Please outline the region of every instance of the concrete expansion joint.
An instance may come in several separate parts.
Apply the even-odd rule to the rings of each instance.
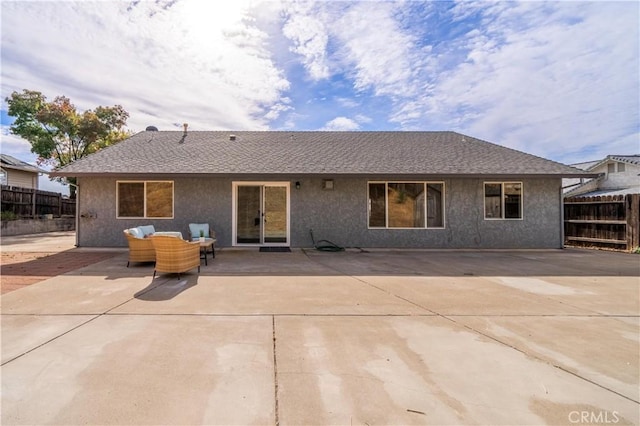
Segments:
[[[22,357],[23,356],[40,348],[70,333],[79,328],[84,326],[89,323],[103,316],[111,314],[110,312],[127,303],[134,299],[134,296],[121,303],[101,313],[96,314],[91,318],[72,328],[26,351],[21,353],[10,359],[2,363],[1,366],[3,366]],[[54,316],[76,316],[79,314],[57,314]],[[156,286],[146,291],[151,291],[152,289],[158,287]],[[37,316],[49,316],[47,315],[34,315]],[[27,314],[33,316],[33,314]]]
[[[272,315],[272,328],[273,354],[274,376],[274,396],[275,426],[279,426],[279,410],[278,387],[278,380],[277,357],[277,348],[276,346],[277,342],[275,322],[275,316]]]
[[[34,351],[35,351],[44,346],[63,336],[64,336],[102,316],[103,315],[99,314],[64,332],[40,344],[35,346],[32,348],[17,355],[12,358],[5,361],[0,366],[3,366],[20,358]]]
[[[623,394],[583,376],[573,371],[567,369],[558,364],[549,361],[533,354],[527,352],[497,338],[472,327],[466,324],[461,324],[453,319],[452,316],[441,315],[441,317],[450,321],[459,326],[461,326],[488,339],[495,341],[495,342],[510,348],[527,356],[551,366],[585,381],[635,403],[640,404],[640,402]]]

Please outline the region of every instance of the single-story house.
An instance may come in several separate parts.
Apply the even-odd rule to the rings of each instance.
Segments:
[[[47,173],[48,172],[25,162],[7,154],[0,154],[0,183],[4,185],[34,189],[38,189],[39,183],[38,176],[43,173]]]
[[[636,194],[640,194],[640,155],[609,155],[601,160],[571,165],[574,167],[592,173],[597,174],[597,178],[582,178],[564,179],[563,184],[565,191],[565,198],[581,196],[580,197],[619,195]]]
[[[317,240],[326,239],[344,247],[425,248],[563,248],[562,178],[594,177],[588,172],[451,131],[416,132],[238,131],[158,131],[151,125],[147,130],[56,171],[51,175],[77,177],[78,188],[78,246],[126,246],[123,229],[143,225],[153,225],[156,231],[179,231],[186,235],[189,223],[209,223],[216,232],[219,246],[273,246],[312,247],[311,229]]]

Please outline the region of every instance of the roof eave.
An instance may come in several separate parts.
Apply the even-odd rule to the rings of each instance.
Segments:
[[[165,178],[169,177],[186,178],[218,177],[235,178],[253,178],[257,176],[265,178],[298,178],[302,176],[323,178],[336,177],[344,177],[359,178],[363,177],[384,179],[413,178],[474,178],[497,179],[534,178],[593,178],[598,177],[600,173],[368,173],[360,172],[356,173],[316,172],[252,173],[154,173],[111,173],[90,173],[86,172],[66,173],[62,171],[48,173],[53,177],[84,177],[137,178]]]

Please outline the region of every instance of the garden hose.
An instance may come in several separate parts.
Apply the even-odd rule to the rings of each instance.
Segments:
[[[313,233],[312,229],[310,229],[310,233],[314,248],[317,250],[321,251],[338,252],[346,250],[344,247],[341,247],[334,243],[330,241],[326,240],[320,240],[316,243]]]

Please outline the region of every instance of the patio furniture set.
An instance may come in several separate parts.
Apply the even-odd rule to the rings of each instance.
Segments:
[[[153,225],[140,226],[123,230],[128,243],[129,253],[127,267],[133,262],[155,262],[154,279],[157,272],[170,273],[183,273],[197,267],[199,273],[202,258],[208,266],[207,253],[212,252],[212,259],[215,258],[215,232],[206,224],[189,224],[189,235],[188,240],[184,240],[181,232],[155,231]]]

